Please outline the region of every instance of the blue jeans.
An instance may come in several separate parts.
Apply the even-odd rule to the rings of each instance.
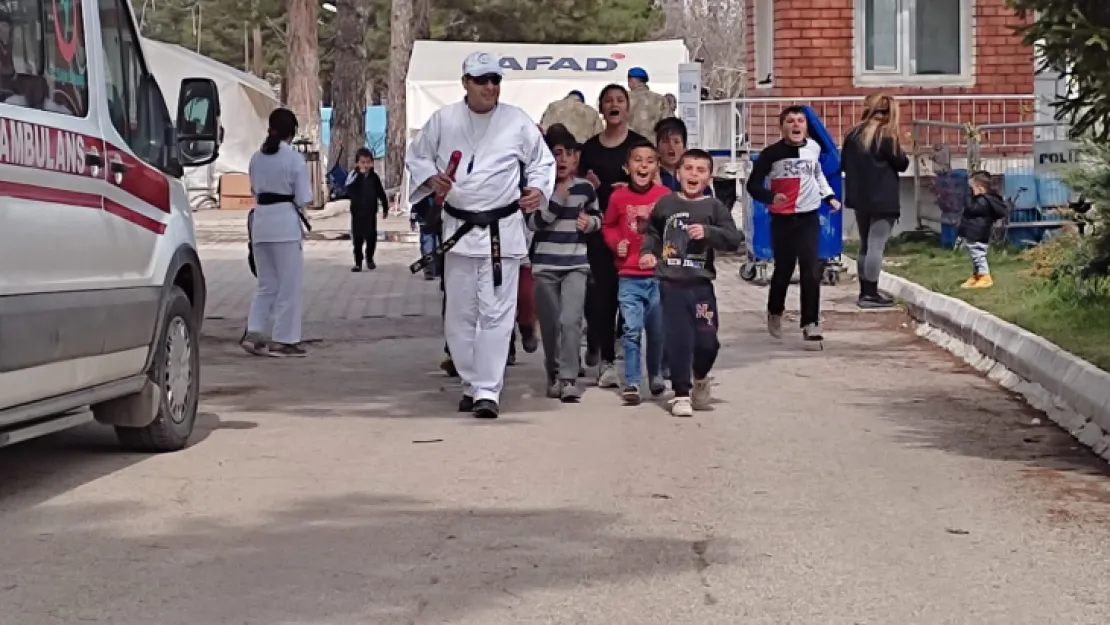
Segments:
[[[664,346],[664,331],[658,279],[651,277],[621,277],[619,281],[618,294],[618,301],[624,324],[622,340],[625,368],[625,385],[630,386],[639,386],[642,380],[641,365],[641,337],[646,333],[647,338],[646,361],[649,379],[661,374]]]
[[[422,224],[419,230],[420,252],[422,256],[430,253],[435,250],[439,243],[437,233],[426,229]],[[440,273],[442,259],[438,259],[437,261],[424,270],[426,274],[439,277]]]

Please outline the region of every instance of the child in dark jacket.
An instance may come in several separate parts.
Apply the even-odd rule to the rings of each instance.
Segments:
[[[1006,217],[1008,213],[1008,208],[1004,200],[991,188],[991,174],[985,171],[977,171],[970,176],[971,193],[964,208],[957,233],[968,251],[973,267],[973,275],[962,284],[962,288],[987,288],[993,286],[993,279],[989,272],[988,253],[992,229],[995,222]]]
[[[373,169],[374,161],[372,153],[365,147],[356,152],[356,170],[350,173],[347,180],[347,196],[350,201],[351,231],[354,253],[353,273],[362,271],[363,261],[363,249],[365,245],[365,260],[367,269],[374,270],[376,266],[373,259],[377,240],[377,206],[380,202],[384,219],[388,214],[389,204],[387,195],[380,179]]]

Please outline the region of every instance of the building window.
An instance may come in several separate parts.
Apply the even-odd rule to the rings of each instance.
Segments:
[[[856,0],[856,53],[857,81],[864,85],[967,84],[971,79],[971,28],[973,0]]]
[[[755,83],[757,88],[769,88],[773,86],[774,56],[774,15],[773,8],[774,0],[755,0],[754,32],[755,76]]]

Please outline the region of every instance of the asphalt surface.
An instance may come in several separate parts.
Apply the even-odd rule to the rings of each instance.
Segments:
[[[202,412],[194,443],[183,453],[149,457],[119,452],[110,432],[93,425],[0,451],[0,624],[108,623],[113,625],[672,624],[1098,624],[1110,621],[1110,486],[1102,463],[1017,401],[946,354],[914,338],[900,313],[853,313],[849,288],[827,289],[825,351],[804,351],[797,335],[777,344],[762,331],[762,289],[741,283],[730,265],[718,280],[724,347],[717,367],[714,410],[679,421],[654,402],[627,409],[612,392],[589,388],[581,405],[567,406],[543,398],[539,354],[526,355],[510,371],[503,419],[484,423],[452,412],[458,389],[436,369],[441,351],[438,286],[407,274],[413,248],[385,243],[374,274],[349,274],[347,243],[318,241],[307,244],[310,357],[300,361],[252,359],[236,347],[250,285],[239,243],[224,239],[203,249],[212,293],[205,332]]]

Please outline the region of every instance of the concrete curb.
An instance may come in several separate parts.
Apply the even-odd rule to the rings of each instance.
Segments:
[[[1110,460],[1110,374],[1067,352],[1045,339],[952,297],[933,292],[905,279],[883,271],[879,283],[880,289],[904,303],[909,313],[918,323],[917,334],[948,350],[1005,388],[1022,395],[1031,406],[1041,411],[1104,459]]]

